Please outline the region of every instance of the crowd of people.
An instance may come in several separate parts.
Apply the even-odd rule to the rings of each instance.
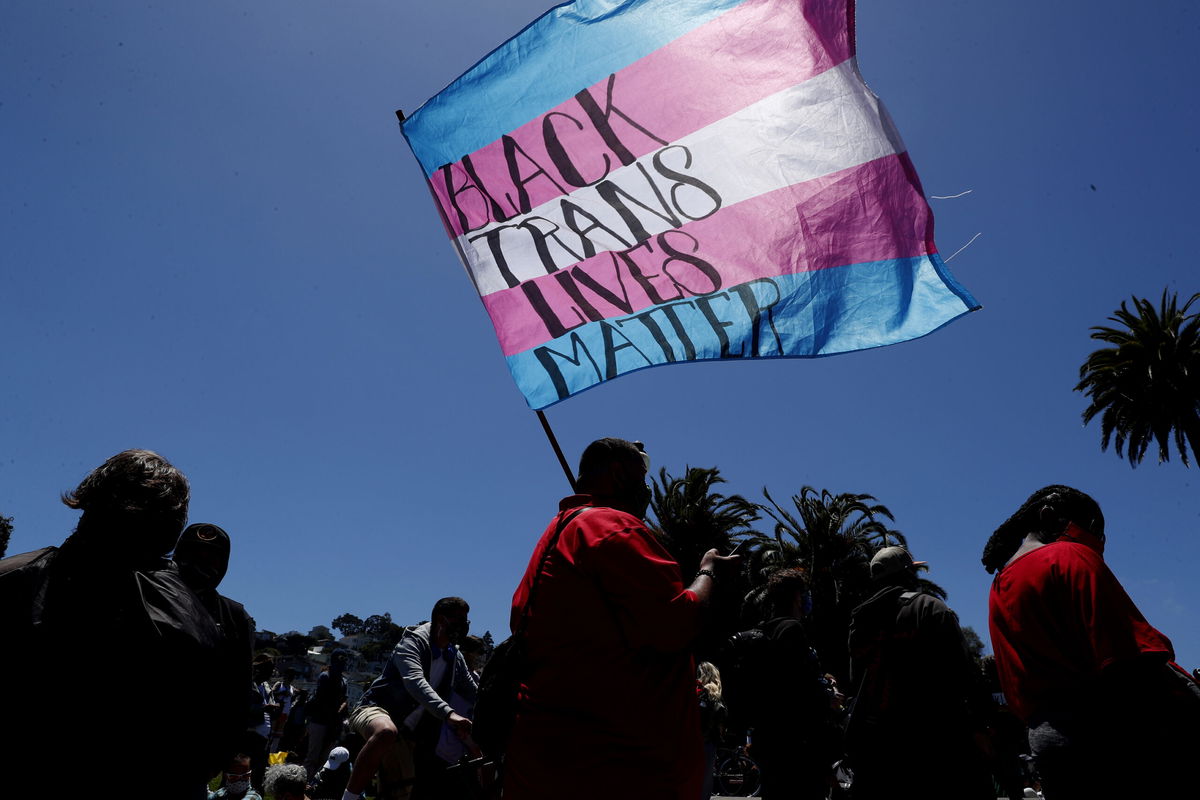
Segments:
[[[808,633],[813,600],[805,570],[785,567],[769,576],[763,619],[732,637],[711,663],[693,661],[715,591],[741,568],[738,555],[708,551],[690,581],[646,525],[649,457],[639,442],[601,438],[584,449],[576,482],[536,545],[512,598],[511,623],[521,644],[515,718],[504,751],[483,752],[472,737],[483,642],[469,635],[469,604],[455,595],[434,601],[429,621],[405,631],[376,678],[351,708],[344,674],[348,652],[335,649],[309,697],[268,657],[254,654],[254,624],[241,604],[217,592],[229,564],[230,536],[216,524],[186,524],[189,484],[179,471],[155,452],[131,449],[109,458],[62,499],[82,516],[64,544],[0,560],[0,629],[12,650],[0,663],[0,684],[10,688],[0,725],[27,745],[21,769],[5,781],[14,796],[55,796],[90,790],[84,781],[120,780],[122,797],[311,800],[507,798],[709,798],[717,749],[749,731],[766,799],[818,800],[848,792],[856,800],[931,798],[970,800],[1040,791],[1047,800],[1141,796],[1148,781],[1164,796],[1194,796],[1187,755],[1200,749],[1200,687],[1175,661],[1170,641],[1142,616],[1104,561],[1105,521],[1096,500],[1067,486],[1037,490],[987,541],[982,560],[992,580],[989,627],[995,656],[981,667],[971,656],[956,615],[918,579],[919,563],[902,547],[883,547],[869,561],[874,593],[853,611],[848,639],[849,675],[827,673]],[[126,643],[120,658],[96,658],[110,640]],[[81,659],[88,659],[89,687],[80,687]]]

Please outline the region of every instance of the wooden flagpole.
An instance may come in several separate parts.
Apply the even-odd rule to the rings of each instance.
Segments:
[[[539,409],[535,412],[566,476],[573,492],[578,492],[574,477],[561,449],[553,431],[543,411]]]

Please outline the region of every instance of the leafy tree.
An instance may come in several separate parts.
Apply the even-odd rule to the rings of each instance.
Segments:
[[[355,636],[363,633],[364,625],[364,621],[355,615],[349,613],[345,613],[332,620],[331,627],[339,631],[343,637]]]
[[[279,653],[290,656],[304,656],[308,650],[316,642],[313,638],[297,631],[290,631],[275,638],[275,646]]]
[[[364,660],[369,661],[381,661],[389,655],[394,645],[390,645],[380,640],[376,640],[367,643],[361,647],[360,652]]]
[[[1159,464],[1169,460],[1172,440],[1184,466],[1190,466],[1188,450],[1200,462],[1200,312],[1188,313],[1200,294],[1195,294],[1180,308],[1176,293],[1168,297],[1165,289],[1157,309],[1149,299],[1132,296],[1133,312],[1124,303],[1109,319],[1121,327],[1093,326],[1091,338],[1113,345],[1091,353],[1079,369],[1080,382],[1074,388],[1091,399],[1082,416],[1085,425],[1100,416],[1102,451],[1113,441],[1118,457],[1126,458],[1132,468],[1141,462],[1152,441],[1157,443]]]
[[[329,628],[323,625],[316,625],[309,631],[308,636],[318,642],[334,638]]]
[[[968,651],[976,665],[982,672],[985,643],[976,631],[970,626],[962,626],[961,628]]]
[[[363,623],[362,628],[362,633],[376,639],[381,639],[387,634],[389,627],[393,625],[390,613],[385,613],[381,615],[377,614],[369,616]]]
[[[13,529],[13,518],[0,515],[0,558],[4,558],[6,553],[9,542]]]
[[[486,665],[495,651],[495,642],[490,630],[484,632],[480,638],[484,644],[480,656],[480,665]]]

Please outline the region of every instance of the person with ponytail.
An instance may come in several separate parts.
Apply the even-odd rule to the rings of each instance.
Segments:
[[[1104,517],[1096,500],[1069,486],[1051,485],[1034,492],[989,538],[981,560],[989,573],[995,573],[989,600],[989,627],[1001,685],[1011,708],[1029,727],[1029,741],[1047,800],[1140,795],[1147,775],[1154,775],[1159,796],[1186,796],[1170,790],[1196,784],[1184,753],[1196,751],[1200,720],[1181,685],[1170,640],[1147,622],[1103,559],[1106,540]]]

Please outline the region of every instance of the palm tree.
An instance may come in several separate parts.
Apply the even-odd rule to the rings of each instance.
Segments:
[[[654,518],[649,527],[680,566],[685,585],[697,571],[702,555],[713,547],[723,554],[729,553],[738,541],[755,539],[760,535],[750,527],[760,518],[760,506],[739,495],[727,495],[714,491],[714,487],[726,482],[717,468],[697,468],[686,466],[682,477],[673,477],[664,467],[652,482],[652,497],[650,505]],[[712,599],[706,633],[697,647],[697,655],[706,659],[713,657],[727,637],[739,629],[740,601],[750,584],[744,572],[734,584],[719,582]]]
[[[704,553],[714,547],[723,553],[729,552],[736,541],[756,535],[751,527],[760,517],[760,506],[739,495],[727,495],[714,491],[715,486],[726,482],[717,468],[701,468],[687,466],[682,477],[672,477],[665,468],[660,470],[659,478],[652,481],[652,497],[650,506],[655,518],[650,527],[679,564],[685,577],[695,572]]]
[[[1157,441],[1159,463],[1169,460],[1171,438],[1185,466],[1190,466],[1188,450],[1200,462],[1200,312],[1187,313],[1200,296],[1197,292],[1180,308],[1176,293],[1169,298],[1165,289],[1157,310],[1149,299],[1133,297],[1134,311],[1129,310],[1125,302],[1109,319],[1124,328],[1093,326],[1091,338],[1114,345],[1091,353],[1080,368],[1080,380],[1075,389],[1090,397],[1090,404],[1081,416],[1085,425],[1099,415],[1102,435],[1101,448],[1105,451],[1112,439],[1119,457],[1127,458],[1132,468],[1139,464],[1152,441]]]
[[[811,486],[803,486],[799,494],[791,498],[795,512],[784,510],[765,487],[763,491],[771,506],[762,508],[775,522],[774,535],[781,548],[786,537],[794,543],[803,565],[813,577],[829,573],[838,565],[860,557],[866,561],[882,547],[895,544],[907,545],[903,534],[888,527],[883,520],[894,521],[892,513],[871,495],[843,493],[835,495],[825,488],[819,492]]]
[[[813,599],[811,634],[824,666],[841,680],[846,680],[848,672],[847,639],[852,609],[873,593],[868,566],[871,558],[881,547],[907,544],[904,534],[888,526],[894,519],[891,511],[870,494],[834,493],[805,486],[791,498],[791,508],[785,508],[764,489],[764,495],[770,504],[762,509],[775,523],[772,537],[760,536],[751,561],[759,587],[747,596],[747,604],[752,606],[762,596],[762,584],[773,570],[789,566],[798,566],[808,571]],[[945,598],[944,589],[922,578],[922,589]]]

